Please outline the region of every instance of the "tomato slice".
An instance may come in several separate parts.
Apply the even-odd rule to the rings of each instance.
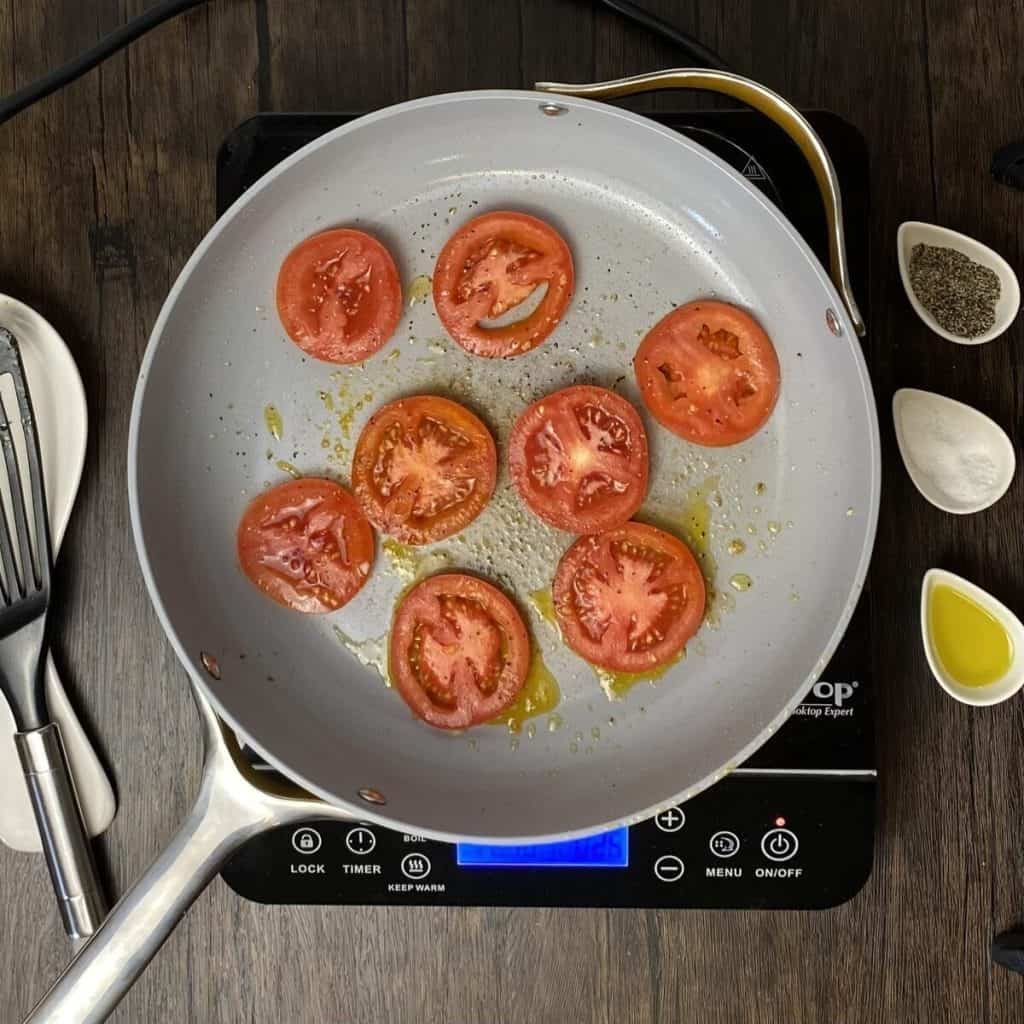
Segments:
[[[461,530],[480,514],[493,493],[497,471],[496,446],[487,428],[472,412],[455,402],[436,396],[411,396],[386,405],[373,414],[359,437],[354,455],[352,472],[353,490],[372,524],[404,543],[418,545],[440,540]]]
[[[590,663],[618,672],[643,672],[673,661],[700,626],[705,608],[705,585],[700,568],[686,545],[666,532],[644,524],[632,522],[604,533],[580,538],[565,552],[556,570],[552,590],[556,616],[565,642]]]
[[[646,433],[637,411],[627,400],[604,388],[578,385],[554,393],[530,405],[517,419],[508,442],[511,476],[523,500],[536,515],[554,527],[580,534],[596,533],[626,523],[644,501],[648,480],[649,463]]]
[[[402,294],[398,273],[390,253],[378,240],[361,231],[343,228],[325,231],[304,240],[287,255],[279,271],[276,294],[278,313],[288,336],[307,354],[323,361],[347,364],[365,360],[383,346],[396,330],[402,311]]]
[[[389,640],[390,674],[396,688],[414,713],[431,725],[455,730],[490,720],[513,704],[524,684],[530,664],[530,643],[523,619],[510,600],[491,584],[465,574],[444,574],[424,580],[409,591],[397,608]]]
[[[504,357],[524,354],[541,344],[554,329],[565,312],[573,293],[574,273],[571,253],[564,239],[550,225],[537,218],[517,212],[497,211],[484,214],[464,225],[447,241],[436,262],[433,283],[433,296],[438,315],[452,339],[471,353],[487,357]],[[533,311],[516,322],[489,326],[483,322],[499,318],[523,302],[543,284],[547,290]]]
[[[242,570],[259,589],[282,605],[306,613],[332,612],[351,600],[368,579],[374,558],[374,539],[371,527],[352,495],[333,481],[316,478],[304,478],[277,485],[254,499],[244,512],[237,531],[237,553]]]
[[[634,357],[634,371],[646,406],[659,423],[682,438],[703,446],[724,446],[741,442],[756,433],[770,417],[779,394],[780,372],[776,351],[769,337],[753,317],[733,305],[715,301],[697,301],[681,307],[666,315],[643,339]]]

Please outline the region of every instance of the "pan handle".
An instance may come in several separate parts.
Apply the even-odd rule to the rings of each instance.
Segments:
[[[800,149],[811,168],[822,196],[828,225],[831,275],[858,336],[865,335],[865,325],[851,289],[844,233],[840,189],[834,166],[821,140],[805,117],[783,97],[757,82],[732,73],[705,69],[673,69],[596,83],[580,84],[541,82],[534,84],[538,91],[596,99],[610,99],[642,92],[670,89],[691,89],[719,93],[738,100],[764,114],[782,128]]]
[[[243,759],[235,739],[203,697],[193,689],[203,723],[205,758],[201,790],[189,815],[165,849],[120,901],[46,994],[26,1018],[24,1024],[96,1024],[105,1021],[166,940],[171,931],[231,854],[247,839],[270,828],[293,821],[342,816],[340,812],[286,783],[274,783],[259,777]]]

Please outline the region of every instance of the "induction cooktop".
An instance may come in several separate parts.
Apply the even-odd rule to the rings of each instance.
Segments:
[[[647,822],[584,839],[517,847],[443,843],[365,823],[314,820],[265,833],[247,842],[224,868],[223,877],[241,896],[264,903],[818,909],[836,906],[861,890],[872,869],[877,781],[872,702],[869,583],[841,644],[817,683],[783,728],[741,767],[682,806],[667,808]],[[709,111],[648,115],[707,147],[738,170],[782,210],[827,266],[826,220],[813,176],[794,144],[773,123],[747,111]],[[274,165],[313,139],[353,118],[354,114],[263,114],[244,123],[224,141],[217,158],[218,214]],[[867,316],[868,157],[864,141],[854,127],[828,112],[807,113],[829,151],[840,178],[853,286]]]

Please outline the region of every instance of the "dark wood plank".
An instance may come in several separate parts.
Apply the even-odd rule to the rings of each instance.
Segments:
[[[929,679],[914,631],[920,573],[934,563],[968,574],[1019,609],[1024,606],[1020,479],[1002,504],[979,517],[955,521],[921,502],[897,460],[886,464],[874,614],[883,797],[874,874],[861,896],[833,912],[800,915],[518,910],[268,908],[240,901],[219,881],[204,895],[115,1016],[115,1021],[274,1022],[484,1021],[780,1022],[944,1020],[1004,1023],[1024,1018],[1024,984],[987,962],[990,934],[1024,917],[1024,857],[1018,839],[1024,802],[1024,768],[1017,756],[1024,705],[970,711],[949,701]],[[182,676],[145,597],[129,534],[125,498],[125,443],[134,377],[146,336],[174,276],[212,219],[214,150],[227,130],[257,109],[359,109],[448,89],[525,86],[536,79],[610,77],[687,63],[674,48],[582,0],[521,0],[496,6],[427,0],[253,1],[213,3],[161,29],[77,84],[1,128],[0,283],[53,319],[75,352],[89,391],[93,433],[84,487],[62,562],[58,647],[70,681],[118,778],[122,810],[103,847],[114,883],[121,890],[166,841],[197,786],[199,755],[194,718]],[[867,342],[889,456],[893,451],[887,402],[898,385],[925,386],[979,405],[1018,435],[1024,413],[1019,326],[1000,342],[978,349],[955,349],[929,335],[906,305],[894,264],[895,229],[904,218],[936,219],[993,243],[1016,267],[1024,264],[1020,196],[993,184],[986,171],[990,150],[1020,133],[1019,55],[1024,27],[1019,2],[911,0],[854,5],[791,0],[767,10],[755,0],[645,0],[651,9],[712,44],[733,66],[806,105],[831,107],[861,128],[872,151],[872,334]],[[68,955],[53,918],[48,883],[37,859],[0,850],[0,892],[7,902],[7,939],[0,946],[0,1020],[16,1020]],[[51,0],[29,5],[0,0],[0,90],[16,87],[146,5],[142,0]],[[669,96],[637,100],[640,107],[702,105],[704,99]]]

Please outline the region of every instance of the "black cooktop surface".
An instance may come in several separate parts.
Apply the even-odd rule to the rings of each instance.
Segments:
[[[782,729],[739,769],[681,807],[666,810],[650,821],[585,840],[526,847],[453,846],[367,824],[319,821],[278,829],[250,840],[224,868],[223,878],[244,897],[268,903],[392,904],[749,908],[813,909],[834,906],[852,897],[865,884],[872,867],[876,786],[870,668],[869,591],[865,591],[848,631],[818,683]],[[794,144],[776,126],[750,111],[710,111],[652,116],[717,153],[775,202],[828,266],[825,218],[814,178]],[[306,143],[353,118],[352,114],[272,114],[255,116],[235,130],[222,145],[217,164],[218,214],[270,168]],[[858,131],[834,115],[813,111],[807,115],[828,149],[841,180],[852,280],[861,309],[867,317],[868,156]]]

